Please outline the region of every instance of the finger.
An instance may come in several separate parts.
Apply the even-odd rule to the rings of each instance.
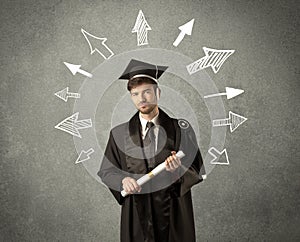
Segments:
[[[181,164],[181,163],[180,159],[176,157],[175,161],[174,159],[174,164],[177,169]]]
[[[128,191],[130,192],[134,192],[135,190],[133,184],[129,182],[127,185],[128,187]]]
[[[141,188],[134,179],[132,183],[132,184],[134,188],[135,191],[139,191]]]
[[[174,164],[174,162],[172,160],[169,164],[170,169],[173,170],[175,169]]]
[[[166,159],[165,166],[167,171],[171,170],[170,169],[169,161],[167,160]]]

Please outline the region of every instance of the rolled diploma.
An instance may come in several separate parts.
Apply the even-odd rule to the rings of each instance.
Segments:
[[[137,184],[140,186],[144,184],[150,180],[155,176],[161,172],[166,169],[165,162],[163,162],[156,167],[150,172],[143,176],[137,180]],[[185,155],[181,150],[177,152],[176,155],[177,158],[183,158]],[[124,198],[127,194],[128,195],[125,191],[126,190],[122,190],[121,193],[121,194]]]

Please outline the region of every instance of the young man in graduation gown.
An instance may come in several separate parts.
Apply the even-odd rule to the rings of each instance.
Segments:
[[[121,218],[121,242],[195,242],[195,231],[191,191],[192,186],[202,181],[203,163],[194,132],[187,120],[179,120],[169,117],[157,104],[160,94],[157,80],[168,67],[154,65],[136,60],[131,60],[120,79],[128,79],[127,88],[138,111],[129,121],[116,127],[111,130],[103,160],[98,174],[122,207]],[[166,163],[166,169],[146,184],[139,186],[136,181],[142,176],[150,171],[162,162]],[[179,160],[175,155],[181,149],[186,156]],[[122,189],[129,194],[124,198],[121,194]]]

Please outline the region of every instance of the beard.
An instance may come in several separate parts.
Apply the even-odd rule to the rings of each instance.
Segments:
[[[139,107],[138,110],[143,114],[149,114],[155,110],[157,106],[157,104],[148,104],[145,106]]]

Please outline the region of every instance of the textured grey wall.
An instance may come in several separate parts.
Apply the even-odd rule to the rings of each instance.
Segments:
[[[116,54],[136,49],[136,35],[131,32],[138,10],[142,9],[152,29],[149,33],[150,47],[174,50],[172,44],[178,34],[177,27],[195,17],[193,35],[185,38],[176,50],[194,60],[203,56],[202,46],[237,50],[235,54],[224,64],[219,73],[215,74],[210,69],[206,70],[221,91],[227,86],[242,88],[246,92],[241,96],[224,102],[227,111],[233,110],[249,119],[234,133],[227,132],[226,145],[232,165],[215,167],[205,182],[193,188],[197,241],[295,241],[300,239],[299,198],[299,127],[299,40],[297,36],[299,28],[299,4],[295,1],[116,1],[40,1],[2,0],[0,9],[1,31],[1,141],[0,186],[1,190],[0,241],[119,241],[119,207],[105,187],[100,184],[80,165],[74,165],[77,155],[71,135],[55,129],[57,123],[72,113],[74,100],[65,103],[55,97],[53,93],[69,85],[73,92],[79,89],[83,78],[79,74],[73,77],[62,63],[68,61],[80,64],[87,70],[92,70],[104,61],[97,55],[89,55],[87,44],[80,31],[82,27],[95,35],[100,34],[108,38],[108,44]],[[203,146],[207,149],[207,138],[203,136]]]

